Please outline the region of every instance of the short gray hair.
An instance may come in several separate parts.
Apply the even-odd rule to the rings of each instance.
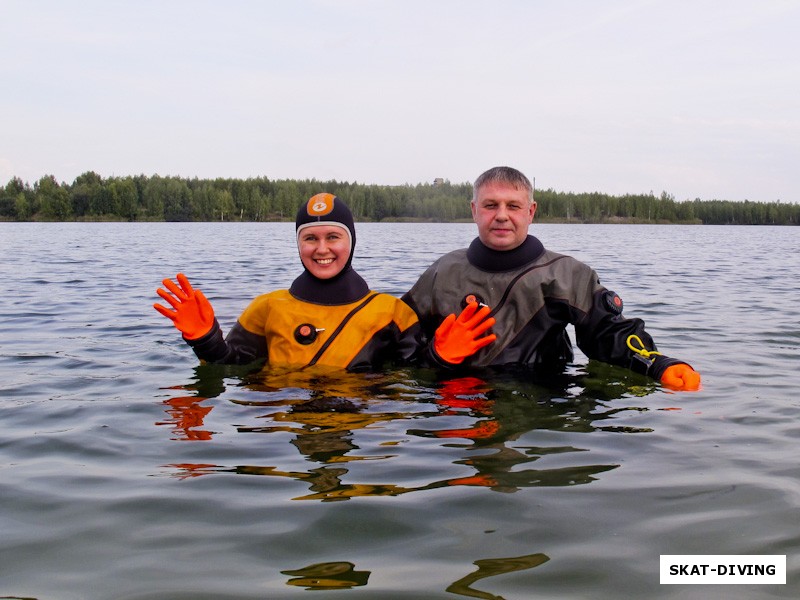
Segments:
[[[528,196],[529,203],[533,203],[534,193],[533,187],[529,179],[521,172],[515,168],[504,166],[498,166],[490,169],[481,174],[475,181],[473,185],[473,194],[472,203],[477,199],[478,190],[485,184],[496,182],[508,184],[518,189],[521,188],[525,190]]]

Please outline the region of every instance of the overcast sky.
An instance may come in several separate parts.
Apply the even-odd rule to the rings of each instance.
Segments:
[[[438,0],[112,1],[0,0],[0,186],[15,175],[32,184],[46,173],[70,184],[82,172],[95,171],[104,177],[142,174],[205,178],[228,177],[310,178],[385,184],[430,182],[438,176],[456,183],[471,181],[488,167],[507,163],[536,178],[536,188],[617,194],[666,191],[677,199],[800,200],[800,0],[598,0],[506,1]]]

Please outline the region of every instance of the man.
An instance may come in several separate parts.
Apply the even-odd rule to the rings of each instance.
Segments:
[[[622,301],[617,295],[600,285],[598,276],[590,267],[571,257],[546,250],[538,239],[528,234],[536,209],[531,183],[524,174],[510,167],[495,167],[482,174],[474,183],[471,207],[479,235],[469,247],[449,253],[432,264],[403,298],[416,312],[427,340],[435,339],[428,357],[441,366],[463,365],[476,367],[523,365],[542,375],[560,371],[574,358],[572,344],[566,331],[567,324],[574,325],[578,347],[590,358],[626,367],[654,378],[672,389],[699,390],[700,376],[689,365],[659,354],[641,319],[629,319],[622,316]],[[479,311],[465,310],[455,323],[453,315],[476,305],[485,307]],[[492,336],[479,337],[493,321]]]

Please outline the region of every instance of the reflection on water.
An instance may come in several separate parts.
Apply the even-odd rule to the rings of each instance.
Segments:
[[[345,589],[367,585],[371,572],[364,570],[357,570],[353,562],[337,561],[312,564],[298,569],[282,570],[281,573],[291,577],[286,583],[291,586],[302,587],[310,591]],[[518,557],[481,559],[473,562],[478,569],[447,586],[446,591],[457,595],[488,600],[503,600],[503,597],[472,587],[478,582],[485,579],[515,572],[527,570],[540,566],[550,560],[548,556],[542,553],[537,553]]]
[[[631,433],[649,431],[612,424],[620,412],[648,410],[641,407],[608,408],[606,401],[618,396],[641,397],[655,386],[634,374],[606,379],[595,370],[620,369],[593,364],[546,382],[532,382],[520,373],[492,373],[492,378],[475,376],[443,378],[428,370],[399,370],[378,374],[349,373],[320,367],[298,370],[268,366],[256,372],[237,374],[226,368],[197,366],[195,383],[176,388],[181,394],[163,401],[168,417],[155,423],[170,428],[174,440],[204,442],[214,439],[214,432],[204,423],[220,401],[229,407],[258,408],[260,413],[248,416],[250,423],[227,423],[240,434],[285,434],[310,466],[303,469],[282,467],[283,449],[267,453],[274,458],[267,464],[172,463],[163,466],[172,476],[181,479],[223,473],[287,478],[307,484],[309,493],[293,499],[331,501],[370,496],[394,496],[452,486],[481,486],[497,492],[514,492],[526,487],[586,485],[619,464],[593,464],[586,448],[569,445],[528,445],[518,440],[536,430],[585,434],[597,430]],[[410,485],[403,481],[359,481],[351,466],[362,461],[392,461],[415,439],[429,440],[439,447],[457,451],[451,462],[455,475]],[[542,459],[559,455],[558,468],[522,468]],[[285,436],[275,442],[285,444]]]
[[[704,387],[698,394],[671,394],[650,380],[578,356],[568,372],[554,381],[530,381],[524,374],[471,372],[464,378],[410,369],[369,376],[199,366],[191,351],[151,307],[160,278],[183,269],[209,293],[225,330],[255,295],[290,284],[299,268],[290,224],[0,224],[0,251],[15,260],[0,261],[0,417],[0,596],[66,600],[295,599],[325,574],[312,567],[346,560],[354,572],[371,573],[366,583],[315,595],[443,599],[462,596],[675,600],[683,591],[657,583],[660,554],[788,554],[787,586],[740,586],[748,600],[798,596],[797,533],[800,335],[795,309],[800,292],[800,228],[534,225],[547,246],[597,266],[604,283],[624,296],[629,315],[644,318],[660,349],[701,369]],[[376,290],[400,296],[435,258],[472,240],[473,224],[364,224],[359,224],[360,250],[353,264]],[[711,600],[733,597],[726,586],[702,591]],[[551,560],[525,571],[541,553]],[[186,244],[164,244],[165,239],[197,240]]]
[[[188,396],[178,396],[163,401],[166,411],[170,418],[156,423],[156,425],[167,425],[172,427],[172,432],[176,437],[171,439],[184,440],[210,440],[213,432],[201,429],[204,423],[204,418],[214,407],[200,404],[207,398]]]
[[[347,589],[367,585],[371,571],[358,571],[352,562],[339,561],[312,564],[298,569],[282,570],[281,573],[291,577],[286,583],[291,586],[303,587],[307,590],[324,590]],[[537,553],[518,557],[481,559],[473,562],[478,569],[447,586],[446,591],[457,595],[488,600],[504,600],[499,596],[474,588],[473,585],[482,580],[510,573],[527,570],[540,566],[550,560],[548,556],[542,553]]]
[[[294,577],[287,581],[287,585],[303,587],[307,590],[321,590],[344,589],[366,585],[370,575],[370,571],[356,571],[353,562],[330,562],[313,564],[296,570],[284,570],[280,573]]]
[[[472,588],[473,584],[480,580],[508,573],[530,569],[543,564],[549,560],[549,556],[540,553],[525,556],[494,559],[481,559],[474,562],[478,569],[474,572],[451,584],[446,591],[464,596],[490,600],[504,600],[499,596]]]

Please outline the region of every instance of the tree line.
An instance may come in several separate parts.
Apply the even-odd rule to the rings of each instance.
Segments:
[[[293,220],[298,207],[311,196],[322,191],[337,195],[347,202],[357,220],[368,221],[424,220],[431,221],[470,220],[471,183],[453,184],[447,181],[394,186],[318,180],[271,180],[265,177],[242,179],[221,178],[209,179],[151,176],[102,177],[91,171],[79,175],[72,184],[60,183],[51,175],[44,176],[31,186],[15,176],[0,191],[0,221],[264,221]],[[767,225],[800,225],[800,205],[795,203],[712,200],[677,201],[666,192],[615,196],[602,193],[571,193],[547,189],[536,191],[538,221],[589,223],[613,223],[617,222]]]

